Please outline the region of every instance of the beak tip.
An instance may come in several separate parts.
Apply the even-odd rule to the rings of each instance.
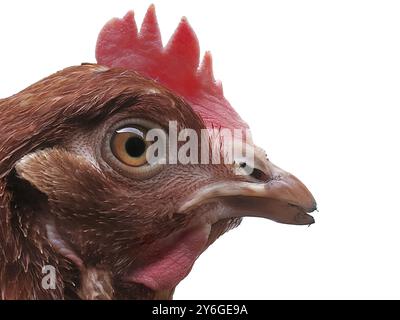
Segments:
[[[318,211],[318,208],[316,200],[313,200],[313,202],[311,206],[307,212],[312,213],[310,212]]]
[[[310,215],[303,211],[301,212],[299,212],[296,217],[296,224],[301,225],[307,225],[309,226],[315,223],[315,221],[314,217]]]
[[[317,206],[317,204],[315,200],[313,200],[313,202],[309,209],[306,210],[306,213],[304,213],[302,219],[308,220],[306,221],[309,223],[305,223],[309,226],[310,226],[315,223],[315,221],[314,217],[308,214],[306,214],[309,213],[311,213],[315,211],[318,211]]]

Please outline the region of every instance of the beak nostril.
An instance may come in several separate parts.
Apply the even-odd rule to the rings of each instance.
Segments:
[[[255,168],[254,167],[250,175],[252,177],[263,182],[265,182],[270,179],[269,178],[262,170]]]
[[[246,162],[242,161],[238,163],[238,166],[242,169],[244,169],[247,174],[248,175],[259,181],[264,182],[268,181],[270,179],[268,175],[262,170],[249,165]]]

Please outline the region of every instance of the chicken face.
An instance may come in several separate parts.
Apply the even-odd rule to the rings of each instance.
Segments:
[[[264,151],[246,140],[253,153],[217,163],[171,161],[171,121],[179,132],[188,128],[198,137],[194,140],[199,146],[203,131],[220,116],[219,105],[229,110],[226,100],[214,99],[211,93],[216,94],[219,89],[207,91],[206,96],[184,95],[126,68],[86,64],[63,70],[35,84],[16,95],[0,101],[0,133],[4,138],[0,145],[0,191],[2,222],[0,237],[2,245],[1,293],[3,298],[70,298],[97,299],[126,298],[171,298],[176,285],[188,274],[199,255],[222,234],[240,223],[242,216],[264,217],[283,223],[310,224],[315,221],[307,213],[315,210],[315,201],[309,191],[297,178],[273,165],[266,156]],[[41,285],[42,267],[49,264],[57,268],[56,290],[45,290]],[[147,154],[159,142],[165,142],[165,150],[156,161]],[[247,127],[233,110],[225,124],[241,124],[240,130]],[[206,114],[204,101],[219,110]],[[208,136],[212,144],[223,148],[214,136]],[[156,141],[147,138],[154,132],[160,133]],[[177,140],[177,149],[185,145],[185,140]],[[197,147],[194,152],[200,158],[203,150]]]
[[[263,216],[285,223],[308,224],[314,221],[304,212],[314,210],[314,199],[299,181],[272,165],[262,152],[256,153],[255,169],[248,175],[237,175],[238,164],[172,164],[148,163],[141,155],[147,149],[146,141],[140,139],[143,133],[155,128],[168,134],[168,121],[176,121],[180,129],[190,128],[198,132],[206,126],[188,104],[164,88],[131,72],[91,65],[68,68],[29,88],[10,100],[16,110],[22,110],[29,97],[42,97],[31,111],[30,117],[39,119],[46,114],[46,127],[40,126],[40,120],[31,130],[37,129],[41,134],[38,141],[24,131],[25,137],[19,136],[20,142],[32,144],[15,164],[17,177],[9,187],[10,191],[25,188],[24,194],[33,194],[38,198],[32,203],[22,194],[16,192],[12,195],[18,204],[17,216],[27,212],[35,212],[33,217],[20,216],[20,222],[28,236],[35,232],[40,234],[39,244],[56,253],[60,261],[60,280],[71,278],[78,288],[68,288],[84,298],[169,297],[178,283],[187,275],[197,257],[220,235],[238,224],[242,215]],[[9,117],[3,126],[15,133],[23,129]],[[69,93],[60,93],[59,82],[71,89]],[[66,106],[62,101],[72,101]],[[62,130],[62,135],[53,136]]]

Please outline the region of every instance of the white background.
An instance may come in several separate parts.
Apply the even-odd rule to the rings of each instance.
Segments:
[[[225,235],[199,259],[190,275],[177,289],[175,298],[267,299],[284,298],[400,298],[400,254],[399,169],[400,47],[400,3],[396,1],[341,0],[329,1],[205,1],[155,1],[165,44],[183,14],[188,17],[200,40],[202,50],[210,49],[214,56],[216,78],[223,80],[226,96],[251,127],[257,143],[266,149],[272,161],[301,178],[314,194],[319,204],[320,212],[316,214],[316,224],[310,227],[288,226],[258,219],[246,219],[239,228]],[[140,23],[150,2],[146,1],[0,1],[0,97],[6,97],[66,66],[95,61],[94,51],[97,35],[104,23],[114,16],[120,17],[133,8]]]

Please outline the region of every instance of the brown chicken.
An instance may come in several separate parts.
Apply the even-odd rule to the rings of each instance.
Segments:
[[[243,216],[265,217],[281,223],[306,225],[315,222],[307,213],[316,210],[315,200],[307,189],[297,178],[273,165],[262,150],[248,142],[254,149],[253,159],[236,158],[230,163],[171,163],[168,151],[165,162],[150,162],[145,154],[152,145],[144,138],[153,128],[167,134],[171,121],[175,121],[178,131],[189,128],[200,135],[203,129],[209,128],[246,130],[247,126],[223,96],[221,85],[212,78],[211,54],[207,53],[199,67],[199,44],[185,18],[165,48],[162,45],[153,5],[148,11],[139,34],[131,12],[123,18],[110,21],[100,33],[96,53],[98,64],[85,64],[65,69],[42,80],[15,95],[0,101],[0,287],[1,299],[159,299],[172,298],[175,287],[190,271],[195,261],[203,251],[223,233],[238,225]],[[44,286],[43,281],[48,265],[54,269],[54,287]],[[186,141],[178,141],[178,148]]]

